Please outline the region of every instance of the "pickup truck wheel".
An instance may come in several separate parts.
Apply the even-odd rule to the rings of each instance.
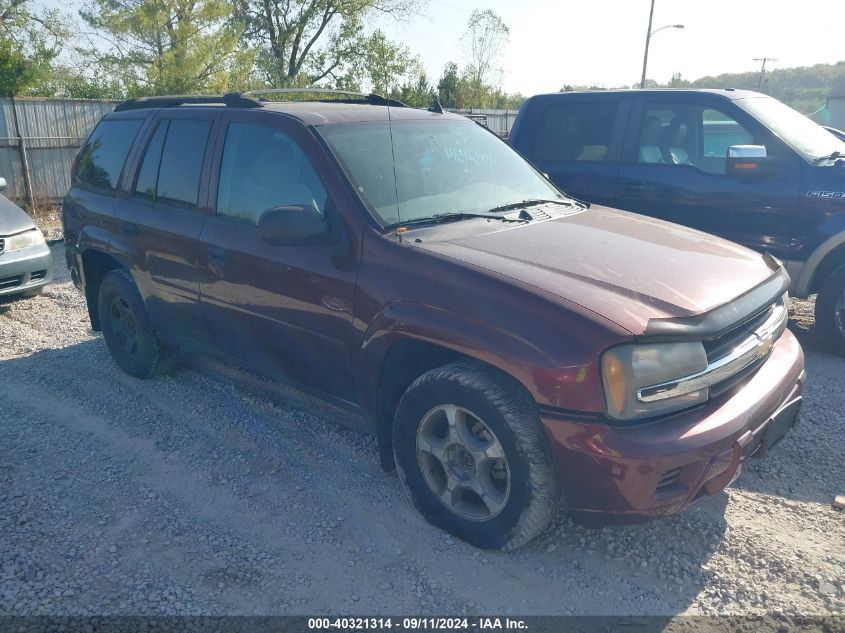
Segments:
[[[820,288],[815,305],[815,314],[816,324],[823,336],[831,343],[838,354],[845,356],[845,265],[841,265],[829,275]]]
[[[479,363],[461,361],[429,371],[414,382],[403,395],[397,408],[393,436],[394,454],[400,478],[415,507],[432,524],[483,549],[513,549],[527,543],[546,528],[555,515],[559,498],[556,474],[549,447],[531,399],[512,379]]]
[[[172,350],[161,343],[150,323],[141,297],[129,273],[124,269],[117,269],[107,273],[101,282],[98,301],[99,316],[104,339],[114,360],[123,371],[134,377],[144,379],[171,369],[173,358]]]

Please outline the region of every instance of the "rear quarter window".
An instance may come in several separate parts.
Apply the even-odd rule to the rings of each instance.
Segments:
[[[110,192],[117,188],[120,175],[132,144],[143,123],[143,119],[108,119],[101,122],[93,132],[80,152],[73,178],[73,184]]]

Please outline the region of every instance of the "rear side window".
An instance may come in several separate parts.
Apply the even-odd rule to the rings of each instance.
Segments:
[[[327,193],[311,162],[296,142],[284,132],[267,126],[239,123],[231,123],[228,128],[221,161],[216,214],[256,225],[264,211],[278,206],[308,206],[324,217],[327,198]]]
[[[91,188],[112,191],[117,187],[121,172],[132,144],[143,122],[141,119],[108,119],[101,122],[93,132],[80,152],[73,179],[74,185],[80,185]]]
[[[156,200],[187,208],[196,207],[202,166],[212,121],[202,120],[175,120],[170,121],[161,156]]]
[[[561,104],[553,104],[547,107],[542,118],[535,143],[535,155],[537,159],[552,161],[607,161],[610,143],[619,103],[602,101],[589,103],[584,102]]]
[[[193,119],[173,119],[160,121],[146,149],[138,174],[133,195],[184,208],[196,208],[202,168],[212,121]]]
[[[159,122],[155,132],[148,145],[138,175],[134,192],[136,196],[154,199],[156,194],[160,161],[161,156],[169,121],[164,120]]]

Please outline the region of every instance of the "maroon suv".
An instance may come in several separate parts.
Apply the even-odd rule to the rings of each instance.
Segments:
[[[374,95],[319,102],[271,102],[240,92],[221,97],[153,98],[125,102],[100,122],[78,155],[64,209],[68,264],[75,282],[85,293],[93,329],[100,330],[116,363],[130,375],[145,379],[169,367],[177,347],[215,354],[256,371],[292,381],[366,414],[373,422],[384,469],[395,466],[416,507],[430,522],[484,548],[513,548],[528,541],[548,525],[559,506],[587,523],[629,522],[675,513],[724,488],[737,477],[744,459],[764,455],[795,422],[805,378],[802,349],[786,327],[788,276],[778,260],[694,230],[612,209],[582,204],[562,193],[499,138],[472,121],[440,111],[412,109]]]

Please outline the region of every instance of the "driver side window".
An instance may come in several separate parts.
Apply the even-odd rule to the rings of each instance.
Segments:
[[[733,145],[755,144],[753,134],[731,117],[721,111],[692,104],[649,104],[641,130],[637,161],[641,163],[693,166],[702,171],[713,174],[724,174],[728,148]]]
[[[268,209],[283,206],[311,206],[320,216],[325,216],[327,193],[310,161],[296,142],[284,132],[268,126],[240,123],[231,123],[227,130],[221,162],[217,201],[217,215],[257,225],[262,214]]]

